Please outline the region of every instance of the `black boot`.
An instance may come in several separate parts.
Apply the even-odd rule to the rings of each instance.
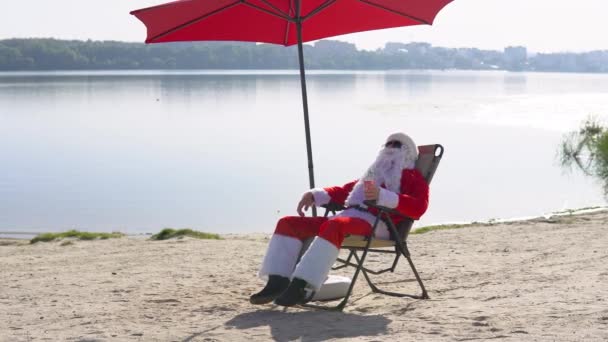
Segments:
[[[265,287],[259,292],[250,296],[250,303],[255,304],[264,304],[272,302],[276,298],[284,291],[286,290],[290,283],[289,278],[276,275],[269,275],[268,281]]]
[[[314,291],[307,289],[308,283],[303,280],[298,278],[294,278],[291,282],[288,287],[279,297],[275,299],[274,303],[278,305],[289,307],[298,304],[304,304],[311,300],[314,294]]]

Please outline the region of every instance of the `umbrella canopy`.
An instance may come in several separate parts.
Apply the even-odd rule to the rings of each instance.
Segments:
[[[147,27],[147,36],[146,43],[154,43],[180,41],[205,41],[209,40],[262,42],[290,46],[298,43],[297,25],[300,21],[303,29],[301,42],[305,42],[349,33],[388,28],[424,24],[431,25],[439,11],[453,0],[268,0],[181,0],[157,6],[136,10],[131,13],[141,20]]]
[[[147,26],[147,36],[146,43],[156,43],[182,41],[245,41],[278,44],[286,46],[298,44],[298,51],[308,162],[310,188],[314,188],[314,177],[303,54],[303,42],[350,33],[396,27],[425,24],[431,25],[439,11],[453,0],[181,0],[130,12]],[[314,206],[312,215],[317,215]]]

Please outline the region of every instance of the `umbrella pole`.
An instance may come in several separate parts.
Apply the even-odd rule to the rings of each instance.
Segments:
[[[307,95],[305,74],[303,50],[302,33],[302,25],[301,20],[299,17],[300,1],[297,1],[297,16],[298,18],[296,22],[298,45],[298,53],[300,72],[300,76],[303,108],[306,140],[307,154],[308,159],[309,181],[310,189],[315,188],[314,176],[314,172],[311,141],[309,120]],[[312,208],[313,217],[317,216],[315,205]]]

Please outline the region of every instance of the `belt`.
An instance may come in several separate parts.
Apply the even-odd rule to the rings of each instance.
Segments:
[[[346,209],[355,209],[359,211],[364,212],[370,213],[367,207],[365,207],[358,205],[352,205],[345,208]]]

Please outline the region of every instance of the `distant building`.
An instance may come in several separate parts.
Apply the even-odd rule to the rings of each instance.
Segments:
[[[407,53],[408,52],[407,45],[404,43],[387,42],[385,45],[384,50],[383,48],[382,53],[389,54],[403,53]]]
[[[505,48],[504,49],[504,62],[506,70],[519,71],[524,70],[527,64],[527,47],[517,46],[514,47],[510,46]]]

